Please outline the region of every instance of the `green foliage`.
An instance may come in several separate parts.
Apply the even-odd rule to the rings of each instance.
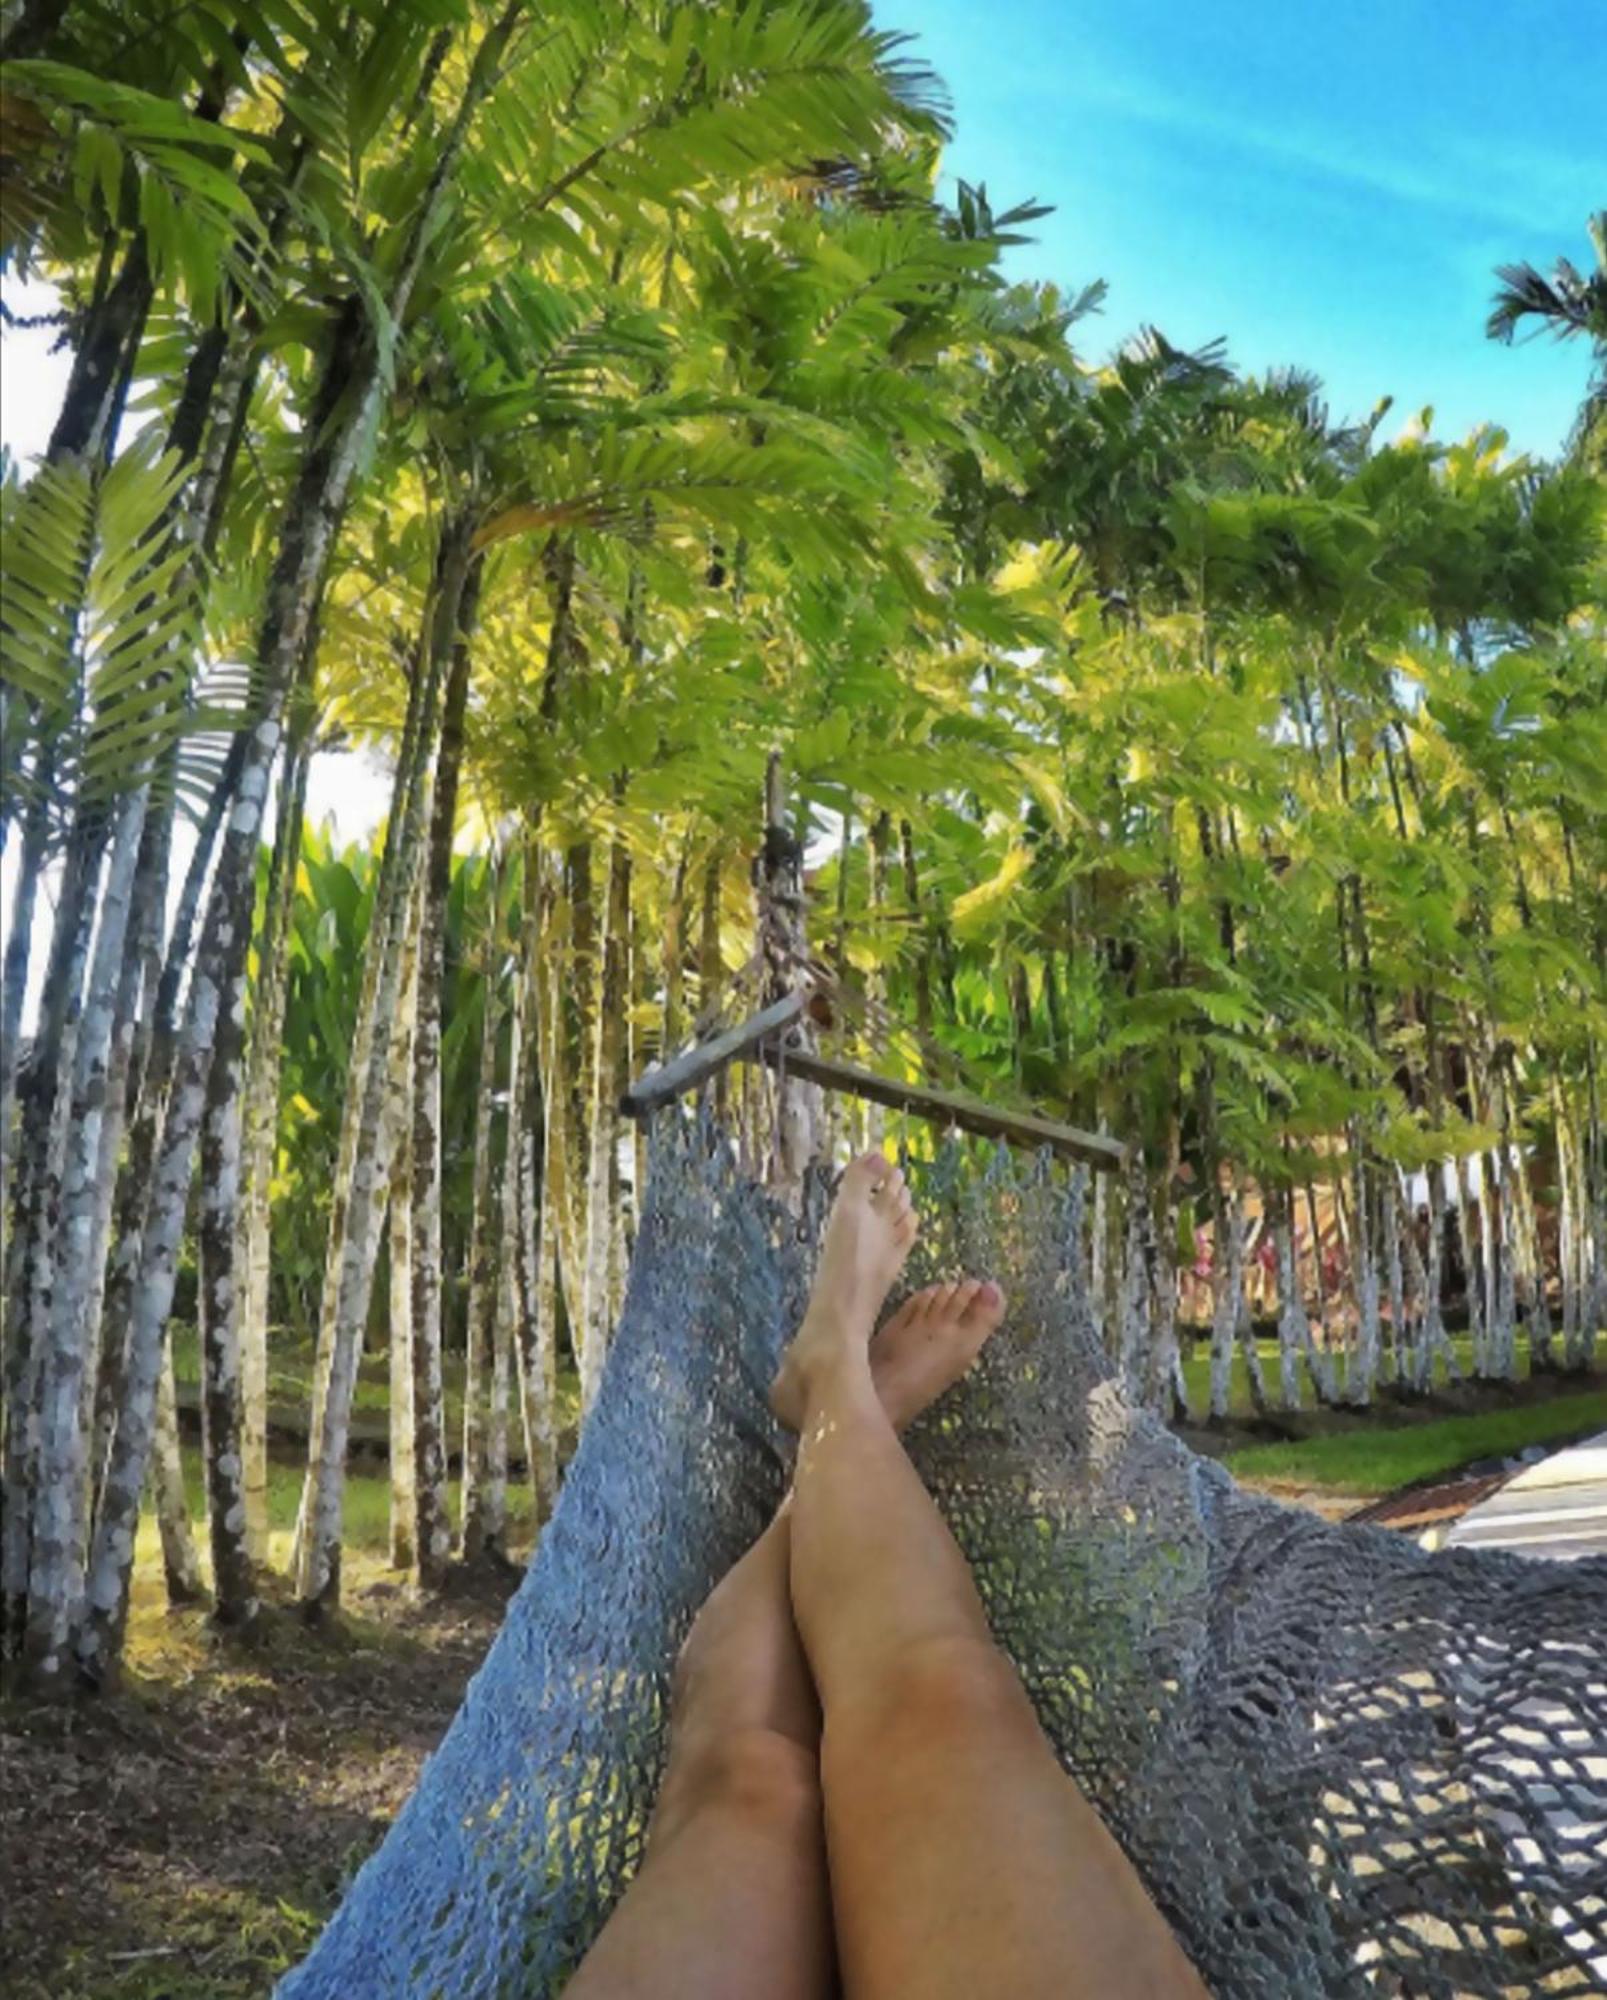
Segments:
[[[190,552],[171,529],[172,511],[183,482],[183,467],[143,439],[100,473],[74,459],[44,466],[24,488],[9,481],[0,490],[3,604],[0,614],[8,681],[33,715],[35,766],[63,799],[99,807],[162,774],[204,795],[215,773],[216,747],[206,735],[234,727],[242,688],[240,677],[215,670],[197,701],[196,676],[202,605]]]

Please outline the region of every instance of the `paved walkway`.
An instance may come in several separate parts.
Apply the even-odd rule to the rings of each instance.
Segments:
[[[1443,1532],[1443,1545],[1505,1549],[1564,1562],[1607,1553],[1607,1431],[1523,1469]]]

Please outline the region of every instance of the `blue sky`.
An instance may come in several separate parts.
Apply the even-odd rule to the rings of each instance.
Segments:
[[[1559,253],[1587,263],[1586,215],[1607,203],[1607,4],[1584,0],[1186,0],[876,0],[879,22],[916,33],[919,51],[949,84],[959,126],[946,173],[985,183],[996,209],[1033,195],[1056,206],[1010,269],[1074,288],[1102,276],[1111,289],[1103,316],[1083,325],[1082,349],[1095,359],[1148,321],[1183,346],[1226,335],[1233,358],[1248,369],[1295,362],[1321,374],[1335,415],[1364,415],[1382,393],[1396,397],[1384,434],[1432,402],[1437,434],[1458,437],[1478,421],[1500,421],[1518,448],[1551,455],[1565,436],[1589,371],[1586,352],[1541,340],[1508,351],[1483,338],[1495,264],[1527,258],[1547,271]]]

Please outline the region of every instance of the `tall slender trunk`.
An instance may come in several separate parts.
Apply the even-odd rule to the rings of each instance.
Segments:
[[[197,1241],[202,1372],[203,1456],[216,1621],[224,1627],[250,1626],[259,1609],[254,1568],[247,1546],[242,1464],[239,1319],[240,1289],[237,1262],[246,964],[241,956],[222,999],[200,1131]]]
[[[41,1438],[39,1398],[52,1314],[56,1221],[68,1132],[68,1091],[62,1086],[73,1074],[82,987],[90,950],[101,850],[99,836],[81,819],[71,836],[63,872],[38,1028],[17,1088],[21,1171],[13,1196],[12,1235],[5,1268],[5,1421],[3,1518],[0,1522],[0,1585],[3,1589],[3,1639],[6,1654],[21,1651],[31,1580],[35,1493]]]
[[[1219,1196],[1215,1208],[1215,1256],[1213,1260],[1213,1314],[1209,1404],[1211,1422],[1225,1423],[1231,1409],[1231,1366],[1243,1293],[1243,1238],[1241,1197],[1236,1187]]]
[[[487,1474],[487,1436],[486,1377],[491,1354],[496,1302],[496,1240],[491,1183],[494,1104],[501,1016],[500,940],[497,936],[487,953],[484,971],[480,1055],[476,1098],[468,1284],[461,1488],[461,1542],[463,1558],[473,1561],[483,1553],[486,1538],[485,1485]],[[490,867],[489,899],[494,923],[499,923],[499,883],[494,854]]]
[[[406,1191],[410,1177],[410,1138],[404,1138],[393,1165],[392,1197],[388,1208],[390,1301],[387,1342],[388,1362],[389,1561],[392,1569],[412,1571],[417,1565],[417,1519],[412,1299],[413,1249],[413,1213]]]
[[[1446,1185],[1448,1169],[1443,1161],[1431,1161],[1424,1170],[1428,1200],[1428,1242],[1426,1248],[1423,1298],[1412,1386],[1420,1392],[1427,1388],[1431,1379],[1432,1357],[1442,1343],[1448,1345],[1443,1316],[1446,1229],[1448,1220]]]
[[[1370,1404],[1378,1377],[1381,1341],[1381,1302],[1375,1249],[1369,1165],[1365,1155],[1365,1143],[1359,1124],[1354,1124],[1350,1136],[1354,1216],[1352,1251],[1352,1277],[1357,1315],[1357,1335],[1351,1374],[1347,1386],[1347,1400],[1362,1408]]]
[[[803,869],[803,848],[790,823],[785,775],[780,753],[771,752],[766,772],[763,846],[754,871],[757,908],[757,946],[764,1005],[797,990],[805,978],[808,961],[807,907]],[[775,1139],[774,1178],[788,1200],[797,1199],[806,1169],[818,1153],[823,1122],[819,1087],[794,1081],[779,1071],[774,1078]],[[787,1031],[786,1042],[804,1049],[814,1044],[814,1033],[806,1018]]]
[[[441,1042],[446,920],[480,566],[467,567],[475,517],[470,507],[442,529],[445,544],[461,544],[464,569],[449,635],[450,663],[446,678],[423,880],[416,987],[410,1164],[412,1223],[411,1312],[416,1524],[414,1537],[419,1580],[432,1589],[443,1580],[451,1546],[446,1487],[446,1455],[442,1347],[443,1253],[441,1211]]]
[[[394,1568],[415,1570],[420,1564],[415,1336],[416,1207],[412,1197],[414,1124],[411,1104],[415,1082],[415,1043],[419,989],[417,953],[413,947],[403,981],[401,1007],[389,1040],[386,1119],[390,1159],[389,1198],[390,1309],[388,1335],[389,1388],[390,1562]]]
[[[1127,1178],[1125,1193],[1126,1226],[1117,1358],[1122,1380],[1134,1396],[1141,1396],[1149,1340],[1150,1278],[1150,1226],[1145,1169],[1141,1154],[1135,1148]]]
[[[1297,1411],[1301,1406],[1299,1366],[1311,1351],[1311,1333],[1306,1313],[1294,1237],[1292,1190],[1284,1187],[1268,1190],[1267,1198],[1272,1211],[1278,1274],[1279,1312],[1280,1407],[1286,1411]]]
[[[149,1038],[151,1012],[160,978],[163,930],[169,878],[174,811],[171,802],[155,801],[146,815],[125,937],[99,1142],[94,1219],[89,1256],[89,1293],[85,1314],[90,1345],[81,1392],[81,1419],[88,1452],[84,1530],[90,1529],[99,1482],[104,1436],[99,1420],[103,1382],[110,1366],[121,1381],[120,1356],[111,1361],[107,1354],[104,1305],[114,1210],[124,1141]],[[80,1564],[87,1558],[87,1546],[79,1554]]]
[[[510,1141],[518,1140],[505,1171],[509,1181],[516,1182],[514,1268],[507,1292],[514,1309],[514,1348],[518,1367],[523,1438],[536,1525],[549,1518],[556,1496],[557,1474],[555,1426],[556,1379],[555,1348],[556,1286],[548,1281],[557,1246],[549,1245],[548,1154],[553,1132],[553,1103],[543,1083],[537,1015],[540,982],[545,975],[543,905],[533,841],[527,840],[519,983],[523,1013],[516,1013],[520,1059],[510,1082]]]
[[[697,1028],[707,1033],[718,1020],[723,1000],[725,977],[723,946],[723,891],[724,851],[717,836],[703,864],[699,898]],[[728,1107],[731,1078],[728,1069],[722,1069],[714,1079],[710,1090],[717,1114],[723,1118]]]
[[[486,1542],[500,1554],[506,1551],[507,1408],[521,1316],[525,1309],[524,1288],[527,1272],[522,1250],[522,1199],[525,1178],[520,1167],[528,1141],[528,1044],[535,1032],[522,936],[525,918],[521,919],[521,946],[516,963],[510,1027],[508,1110],[500,1195],[496,1309],[493,1327],[491,1428],[486,1513]],[[536,893],[532,865],[533,848],[527,841],[522,876],[523,910],[527,913]]]
[[[660,1062],[666,1060],[679,1048],[684,1032],[685,1004],[687,885],[690,839],[689,834],[682,846],[666,900],[662,970],[663,986],[663,1024],[659,1053]]]
[[[1512,1230],[1515,1279],[1520,1289],[1529,1347],[1531,1373],[1555,1373],[1559,1362],[1553,1346],[1551,1319],[1546,1293],[1547,1276],[1534,1199],[1521,1143],[1514,1141],[1508,1145],[1512,1198]],[[1516,1078],[1508,1076],[1508,1100]]]
[[[248,1551],[255,1562],[265,1562],[268,1554],[268,1449],[267,1422],[271,1293],[271,1188],[276,1154],[283,1027],[289,987],[289,944],[314,735],[307,717],[297,717],[287,738],[274,843],[268,871],[253,1001],[243,1115],[241,1221],[237,1259],[244,1296],[241,1319],[242,1475]]]
[[[214,850],[226,814],[232,811],[244,762],[246,739],[238,735],[232,742],[214,789],[185,875],[164,955],[161,940],[161,913],[157,910],[146,940],[143,1007],[130,1052],[127,1092],[130,1122],[128,1151],[114,1193],[113,1249],[100,1310],[100,1367],[97,1385],[92,1467],[93,1515],[98,1524],[101,1493],[126,1380],[129,1332],[156,1150],[179,1044],[183,979],[190,960],[192,939]]]
[[[622,835],[611,842],[599,1002],[596,1010],[586,1213],[586,1322],[582,1329],[580,1359],[583,1409],[590,1410],[599,1387],[611,1329],[612,1269],[618,1220],[616,1190],[619,1123],[617,1106],[623,1088],[624,1018],[628,1000],[628,961],[630,910],[630,859]]]
[[[384,1167],[380,1138],[386,1098],[386,1043],[377,1036],[359,1085],[361,1094],[352,1171],[341,1233],[332,1236],[324,1312],[329,1338],[319,1343],[328,1360],[321,1372],[323,1397],[315,1412],[298,1539],[297,1590],[307,1612],[339,1599],[339,1555],[347,1441],[363,1327],[367,1317],[378,1238],[375,1198]],[[380,925],[382,900],[392,911],[368,947],[381,953],[375,989],[375,1017],[381,1024],[393,1019],[401,990],[404,938],[424,843],[429,762],[437,734],[440,690],[453,645],[469,560],[468,542],[443,532],[428,618],[417,733],[408,770],[397,778],[405,799],[400,826],[388,837],[373,921]]]
[[[142,230],[132,240],[116,277],[90,314],[74,357],[68,384],[46,453],[47,463],[73,457],[109,458],[120,421],[127,386],[126,359],[139,341],[154,294],[154,281]]]
[[[902,818],[899,828],[903,886],[906,905],[916,931],[916,954],[913,968],[917,1027],[923,1049],[930,1046],[933,1033],[932,941],[922,898],[912,824],[908,818]]]
[[[150,1492],[159,1532],[167,1602],[174,1607],[197,1603],[207,1594],[192,1532],[184,1477],[179,1433],[174,1358],[170,1345],[163,1354],[157,1391],[150,1469]]]
[[[87,1314],[91,1296],[90,1265],[99,1196],[100,1134],[128,923],[143,835],[148,789],[142,786],[123,803],[112,840],[85,999],[74,1048],[58,1221],[49,1253],[56,1263],[49,1319],[35,1321],[35,1335],[46,1341],[38,1371],[39,1441],[33,1491],[26,1650],[30,1680],[38,1689],[60,1689],[70,1680],[70,1628],[81,1588],[87,1463],[83,1384],[91,1345]]]
[[[35,773],[35,785],[23,822],[11,916],[0,975],[4,995],[0,999],[0,1231],[8,1240],[11,1205],[11,1166],[22,1009],[26,989],[38,889],[45,862],[50,829],[49,810],[50,763]],[[7,1245],[0,1241],[0,1269],[3,1264]]]

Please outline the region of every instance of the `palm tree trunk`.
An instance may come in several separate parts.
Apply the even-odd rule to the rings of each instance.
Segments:
[[[516,964],[510,1030],[508,1111],[500,1199],[496,1310],[493,1331],[490,1467],[487,1482],[486,1543],[499,1554],[506,1554],[507,1411],[527,1274],[522,1249],[522,1199],[526,1183],[522,1163],[528,1142],[528,1043],[534,1034],[526,959],[522,945]],[[522,882],[525,913],[536,894],[532,865],[533,849],[527,841]],[[521,919],[521,937],[528,917]]]
[[[1149,1267],[1149,1224],[1146,1179],[1142,1158],[1135,1149],[1126,1184],[1126,1227],[1117,1359],[1122,1381],[1134,1396],[1141,1395],[1149,1333],[1150,1282]]]
[[[241,1320],[242,1474],[248,1552],[256,1563],[266,1562],[268,1552],[268,1444],[267,1431],[269,1324],[271,1305],[271,1187],[276,1151],[283,1026],[289,986],[289,944],[314,733],[307,718],[297,718],[287,739],[274,843],[268,872],[253,1002],[243,1116],[241,1226],[237,1257],[244,1299]]]
[[[423,883],[417,972],[410,1171],[412,1278],[410,1309],[415,1467],[415,1549],[420,1583],[434,1589],[444,1578],[451,1540],[447,1501],[442,1346],[443,1255],[441,1213],[441,1044],[446,918],[480,566],[467,567],[475,515],[467,509],[443,529],[443,541],[461,547],[465,568],[452,627]]]
[[[35,788],[24,817],[10,921],[0,975],[4,993],[0,1000],[0,1225],[9,1220],[11,1212],[11,1162],[22,1010],[26,988],[38,889],[45,862],[50,827],[49,806],[50,767],[48,762],[35,775]],[[0,1265],[4,1258],[4,1248],[0,1246]]]
[[[39,1402],[52,1309],[55,1228],[68,1133],[68,1082],[74,1071],[78,1013],[95,912],[101,844],[81,818],[70,839],[61,885],[38,1027],[17,1087],[21,1172],[13,1197],[12,1228],[5,1269],[5,1393],[4,1506],[0,1530],[0,1584],[3,1588],[3,1633],[5,1654],[21,1651],[31,1582],[34,1508],[41,1442]]]
[[[258,1611],[255,1575],[247,1544],[242,1464],[239,1317],[241,1291],[237,1263],[246,965],[242,955],[221,1004],[200,1132],[197,1242],[202,1370],[203,1456],[216,1621],[224,1627],[250,1626]]]
[[[167,1599],[171,1608],[199,1602],[207,1595],[192,1533],[185,1487],[178,1424],[174,1359],[170,1345],[163,1356],[157,1393],[150,1479],[151,1495],[159,1531]]]
[[[34,1483],[25,1650],[30,1681],[41,1690],[59,1690],[71,1680],[69,1628],[81,1587],[88,1445],[84,1433],[84,1382],[91,1345],[87,1314],[91,1296],[90,1265],[100,1188],[100,1135],[128,924],[141,849],[149,788],[141,786],[123,803],[112,840],[83,1009],[75,1039],[57,1226],[49,1253],[56,1263],[49,1317],[35,1322],[35,1334],[46,1340],[38,1371],[39,1439]]]
[[[909,818],[902,818],[899,827],[904,896],[916,933],[917,946],[914,967],[914,980],[917,1027],[923,1049],[931,1045],[933,1030],[932,941],[924,910],[912,826]]]
[[[210,800],[182,886],[165,955],[161,943],[161,910],[155,909],[145,943],[144,1003],[130,1052],[127,1098],[131,1108],[128,1151],[114,1194],[113,1248],[100,1310],[100,1366],[97,1384],[92,1467],[93,1517],[98,1523],[101,1493],[126,1380],[128,1337],[155,1155],[179,1043],[183,984],[203,890],[226,812],[233,810],[248,739],[235,736]]]
[[[135,1528],[154,1424],[156,1386],[172,1297],[187,1194],[222,996],[235,990],[237,968],[246,961],[253,913],[256,851],[263,807],[281,736],[280,716],[291,691],[328,553],[374,403],[360,393],[347,423],[331,421],[357,356],[356,321],[346,342],[337,340],[326,374],[328,407],[313,412],[309,445],[280,544],[258,648],[261,718],[249,734],[239,779],[237,801],[224,831],[163,1117],[129,1320],[126,1387],[114,1436],[90,1566],[87,1613],[79,1644],[79,1659],[89,1680],[102,1682],[117,1670],[126,1622]]]
[[[1302,1360],[1310,1354],[1312,1337],[1306,1315],[1294,1235],[1292,1191],[1286,1187],[1268,1190],[1269,1205],[1273,1203],[1273,1228],[1277,1258],[1279,1305],[1280,1408],[1286,1411],[1299,1411],[1302,1403],[1299,1372]]]
[[[1354,1217],[1352,1248],[1352,1271],[1357,1313],[1357,1338],[1346,1399],[1360,1408],[1371,1403],[1379,1371],[1381,1340],[1380,1287],[1375,1251],[1370,1182],[1364,1140],[1358,1124],[1353,1126],[1350,1137]]]
[[[544,975],[542,904],[533,842],[527,842],[519,992],[523,997],[523,1014],[516,1013],[520,1059],[511,1084],[510,1138],[517,1137],[517,1150],[505,1171],[510,1182],[517,1181],[515,1269],[508,1290],[514,1306],[514,1346],[519,1375],[524,1448],[537,1526],[549,1518],[556,1495],[555,1401],[556,1397],[555,1326],[556,1284],[548,1284],[550,1208],[547,1193],[547,1157],[553,1126],[551,1098],[543,1087],[537,1015],[539,984]]]
[[[173,806],[157,800],[146,814],[124,946],[100,1132],[94,1227],[89,1255],[90,1289],[85,1318],[91,1345],[81,1393],[82,1426],[89,1450],[84,1527],[89,1528],[98,1491],[103,1437],[99,1422],[102,1383],[107,1373],[104,1312],[108,1260],[123,1144],[149,1037],[150,1016],[160,978],[162,940],[171,853]],[[87,1544],[78,1560],[87,1560]]]
[[[600,1384],[611,1330],[612,1280],[617,1211],[618,1102],[623,1088],[624,1018],[628,1000],[628,959],[630,912],[630,859],[622,836],[611,842],[600,996],[595,1019],[586,1218],[586,1319],[581,1334],[580,1366],[583,1410],[590,1410]]]
[[[67,389],[47,449],[47,463],[71,457],[109,459],[121,416],[127,384],[125,360],[139,340],[154,296],[154,283],[143,231],[137,231],[117,275],[88,316],[74,359]]]
[[[414,1300],[414,1269],[417,1247],[411,1184],[414,1170],[412,1100],[415,1077],[414,1047],[419,993],[416,952],[405,976],[401,1008],[391,1037],[387,1079],[387,1149],[390,1155],[389,1198],[390,1310],[388,1334],[389,1385],[390,1563],[396,1569],[413,1570],[420,1565],[419,1508],[416,1482],[418,1461]]]
[[[488,1472],[486,1386],[496,1307],[496,1237],[491,1186],[494,1105],[501,1012],[499,951],[494,947],[488,952],[483,979],[481,1038],[472,1175],[461,1484],[461,1543],[464,1560],[474,1561],[482,1554],[486,1542],[485,1485]],[[494,854],[490,868],[490,905],[495,922],[499,917],[498,875]]]
[[[323,1311],[329,1338],[320,1335],[322,1400],[315,1408],[298,1536],[297,1590],[305,1611],[338,1602],[341,1519],[350,1413],[378,1243],[376,1192],[385,1167],[380,1144],[386,1097],[386,1041],[377,1036],[364,1072],[355,1079],[360,1093],[352,1172],[341,1230],[332,1232]],[[402,821],[387,838],[369,948],[381,952],[375,988],[375,1019],[383,1024],[394,1018],[402,987],[404,933],[424,845],[429,763],[438,728],[439,694],[452,645],[469,562],[468,545],[443,534],[423,647],[417,731],[407,769],[397,772]],[[380,925],[382,904],[396,912]]]

